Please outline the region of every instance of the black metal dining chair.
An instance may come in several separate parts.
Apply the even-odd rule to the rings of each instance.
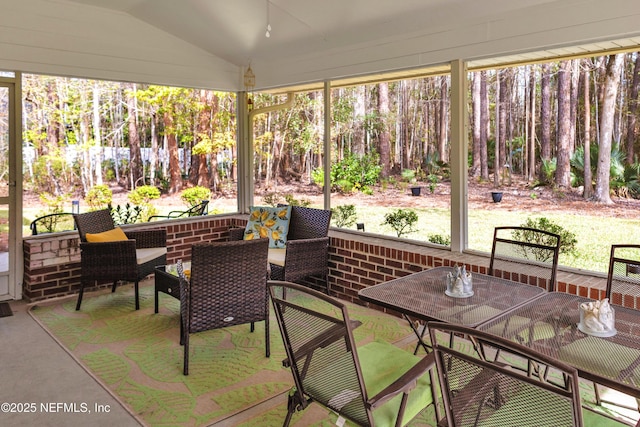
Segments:
[[[376,341],[357,347],[351,330],[358,324],[350,319],[345,304],[325,294],[294,283],[281,281],[269,281],[269,291],[287,355],[284,364],[291,369],[294,385],[289,394],[288,410],[283,426],[288,426],[294,413],[304,410],[314,401],[360,426],[404,426],[432,403],[435,395],[431,379],[434,366],[432,354],[421,357],[415,356],[389,343]]]
[[[495,227],[488,274],[519,282],[526,283],[542,287],[551,292],[555,290],[556,276],[560,246],[560,235],[548,231],[525,227]]]
[[[625,424],[589,409],[582,409],[578,373],[576,368],[510,340],[468,327],[429,321],[428,326],[434,352],[448,426],[593,426],[600,425],[621,426]]]

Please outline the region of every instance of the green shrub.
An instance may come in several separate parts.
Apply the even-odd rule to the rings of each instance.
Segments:
[[[312,170],[311,174],[312,180],[316,185],[320,186],[324,186],[324,169],[322,168],[316,168]]]
[[[280,198],[281,196],[276,192],[269,192],[271,193],[266,193],[263,198],[263,203],[264,203],[270,206],[275,207],[280,203]]]
[[[85,203],[89,206],[91,211],[102,209],[106,207],[112,203],[112,197],[113,195],[111,189],[106,185],[102,184],[93,186],[87,193],[84,199]]]
[[[372,153],[362,156],[352,153],[347,153],[343,160],[333,164],[331,170],[331,181],[332,187],[337,184],[340,188],[340,191],[345,191],[350,187],[346,183],[351,183],[351,190],[374,185],[378,182],[381,167],[377,153]]]
[[[49,193],[45,192],[39,195],[40,201],[46,206],[46,210],[38,215],[40,216],[55,213],[60,213],[64,211],[64,204],[68,203],[69,197],[66,195],[61,195],[55,196]]]
[[[415,170],[409,169],[404,169],[401,173],[402,179],[407,182],[415,182],[416,180],[416,174]]]
[[[117,205],[116,207],[112,207],[111,204],[108,205],[113,219],[116,225],[131,224],[139,222],[143,222],[143,206],[137,205],[131,205],[128,203],[123,207]]]
[[[184,190],[181,193],[180,199],[190,208],[199,204],[204,200],[210,200],[211,196],[211,190],[205,187],[199,186],[195,186]]]
[[[293,195],[291,194],[287,194],[284,196],[286,204],[293,206],[298,206],[307,207],[311,205],[311,201],[308,199],[295,199]]]
[[[545,231],[557,234],[560,236],[560,253],[565,254],[575,252],[577,241],[575,234],[552,222],[544,217],[534,219],[530,217],[521,226]],[[536,238],[533,233],[525,231],[520,232],[512,232],[514,240],[540,244],[553,245],[554,243],[552,239],[541,237]],[[546,261],[542,259],[538,259],[541,261]]]
[[[428,174],[429,185],[429,189],[432,194],[436,191],[435,190],[438,180],[438,176],[434,174],[430,174],[429,176]]]
[[[336,226],[341,228],[345,227],[349,227],[355,224],[357,219],[356,208],[352,203],[348,205],[340,205],[332,208],[332,221]]]
[[[451,242],[451,240],[449,236],[442,235],[436,234],[432,234],[428,236],[428,241],[434,243],[446,246],[450,246]]]
[[[400,237],[405,234],[416,231],[414,227],[418,220],[418,217],[415,211],[411,209],[399,209],[386,214],[385,213],[383,225],[388,225],[397,233],[397,237]]]
[[[349,194],[353,192],[355,188],[354,184],[350,181],[345,179],[341,179],[334,184],[334,187],[341,193],[345,194]]]
[[[149,185],[144,185],[137,188],[128,193],[128,197],[129,201],[135,205],[149,204],[151,200],[158,199],[161,195],[160,191],[157,187]]]

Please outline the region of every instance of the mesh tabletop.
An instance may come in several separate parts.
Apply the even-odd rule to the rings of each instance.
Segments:
[[[363,289],[358,293],[361,299],[398,312],[406,316],[427,321],[434,320],[474,327],[507,311],[546,293],[545,289],[478,273],[472,273],[474,295],[466,298],[451,297],[445,294],[447,274],[453,270],[451,267],[437,267]]]
[[[615,323],[616,335],[609,337],[604,337],[584,334],[578,326],[580,319],[579,304],[594,300],[565,293],[551,292],[510,312],[504,314],[481,325],[477,328],[518,342],[560,360],[577,368],[580,376],[638,398],[640,397],[640,311],[618,306],[612,306],[615,312]]]

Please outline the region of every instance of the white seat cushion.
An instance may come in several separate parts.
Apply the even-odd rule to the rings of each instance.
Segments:
[[[269,248],[268,253],[268,262],[282,267],[285,267],[286,248]]]
[[[136,260],[138,265],[140,265],[150,261],[163,255],[167,253],[167,247],[158,247],[156,248],[148,248],[136,249]]]

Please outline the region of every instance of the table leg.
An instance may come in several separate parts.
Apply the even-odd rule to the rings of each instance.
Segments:
[[[416,355],[421,345],[423,347],[426,353],[430,353],[430,345],[424,342],[424,335],[427,330],[427,326],[425,321],[421,332],[418,329],[414,323],[408,315],[404,314],[402,315],[408,322],[411,328],[418,339],[418,342],[414,351],[414,355]]]

